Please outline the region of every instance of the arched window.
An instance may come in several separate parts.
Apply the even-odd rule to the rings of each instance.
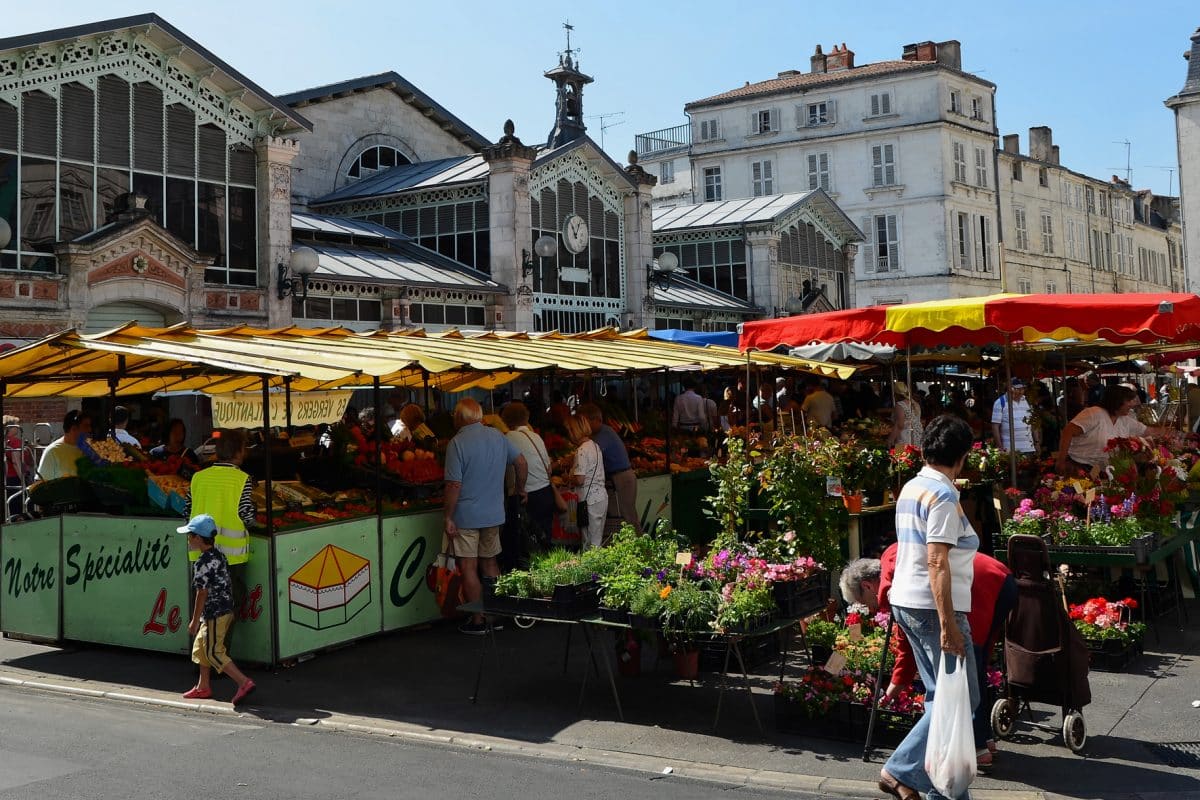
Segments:
[[[380,145],[367,148],[351,163],[347,170],[347,175],[350,179],[355,180],[371,176],[377,172],[401,165],[413,163],[395,148],[387,145]]]

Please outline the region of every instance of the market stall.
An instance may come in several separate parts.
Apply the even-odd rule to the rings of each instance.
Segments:
[[[129,325],[94,337],[65,332],[0,356],[0,397],[120,397],[156,391],[200,391],[229,398],[224,419],[242,418],[240,427],[262,427],[260,517],[265,533],[252,537],[246,591],[231,644],[235,659],[270,663],[438,617],[432,594],[423,589],[424,571],[440,547],[441,525],[436,476],[426,469],[426,484],[416,480],[414,450],[395,447],[382,437],[354,444],[367,457],[344,496],[318,486],[280,481],[270,463],[283,460],[269,432],[288,423],[316,421],[292,395],[369,386],[379,407],[381,386],[433,387],[449,391],[500,386],[523,374],[554,370],[565,374],[611,375],[744,368],[748,357],[728,348],[705,350],[650,340],[644,332],[623,335],[609,330],[576,336],[507,334],[426,336],[415,332],[360,334],[342,329],[197,330],[181,326],[161,330]],[[0,596],[0,631],[47,640],[69,639],[185,653],[189,576],[184,545],[172,529],[179,524],[181,481],[168,474],[137,477],[138,464],[106,463],[103,468],[146,481],[147,497],[163,506],[157,516],[81,513],[76,509],[0,529],[0,562],[4,567],[4,589]],[[639,512],[646,525],[671,517],[672,477],[669,473],[642,477]],[[848,369],[797,359],[763,356],[748,361],[829,374],[850,374]]]

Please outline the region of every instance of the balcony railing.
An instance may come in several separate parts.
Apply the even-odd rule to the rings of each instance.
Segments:
[[[672,149],[689,146],[691,142],[691,124],[686,124],[673,127],[636,135],[635,140],[635,148],[639,156],[649,155]]]

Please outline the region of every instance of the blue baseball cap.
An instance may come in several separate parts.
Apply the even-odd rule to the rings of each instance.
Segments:
[[[190,519],[186,525],[176,528],[177,532],[182,533],[193,534],[205,539],[212,539],[216,536],[217,526],[213,517],[207,514],[201,514]]]

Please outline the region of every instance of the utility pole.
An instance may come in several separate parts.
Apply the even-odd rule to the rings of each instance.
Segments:
[[[610,128],[618,126],[626,122],[623,120],[612,122],[605,122],[609,119],[624,116],[625,112],[612,112],[608,113],[598,114],[585,117],[588,119],[600,119],[601,148],[605,150],[605,132]]]
[[[1173,166],[1149,165],[1145,165],[1144,168],[1148,168],[1168,171],[1169,175],[1169,187],[1167,195],[1169,196],[1173,196],[1173,177],[1177,167]]]

